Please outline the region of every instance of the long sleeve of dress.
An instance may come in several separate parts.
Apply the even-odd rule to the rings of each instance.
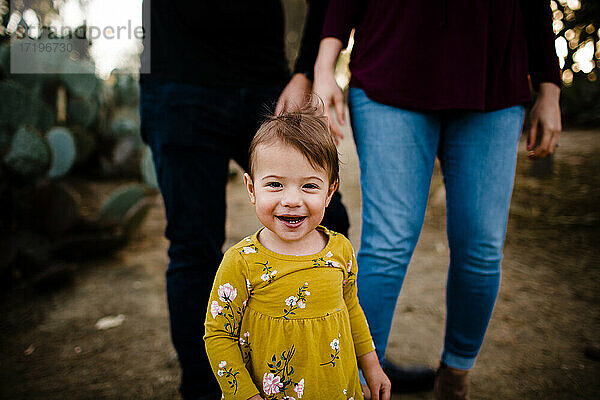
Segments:
[[[364,313],[359,303],[357,294],[356,275],[358,271],[357,264],[354,252],[348,241],[349,251],[348,263],[346,266],[346,273],[343,290],[345,302],[348,310],[355,351],[357,358],[365,354],[375,350],[372,339]]]
[[[205,334],[204,338],[207,354],[213,371],[221,388],[225,399],[236,399],[245,400],[260,392],[253,382],[245,364],[247,358],[243,352],[243,338],[240,340],[240,328],[245,307],[250,295],[247,285],[248,268],[246,263],[237,251],[232,248],[226,252],[217,272],[210,297],[205,323]]]
[[[538,88],[540,83],[545,82],[549,82],[561,85],[560,69],[555,49],[555,37],[552,27],[552,15],[550,6],[548,0],[521,0],[519,4],[522,12],[525,28],[528,57],[528,66],[529,72],[534,88]]]

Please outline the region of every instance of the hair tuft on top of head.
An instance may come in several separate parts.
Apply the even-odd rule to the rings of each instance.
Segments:
[[[254,166],[257,148],[262,145],[283,144],[292,147],[304,155],[313,167],[325,170],[328,174],[330,185],[339,180],[339,159],[336,145],[329,130],[327,118],[323,111],[323,102],[316,95],[309,95],[303,105],[284,108],[279,114],[266,116],[264,121],[257,131],[249,149],[250,175],[254,177]]]

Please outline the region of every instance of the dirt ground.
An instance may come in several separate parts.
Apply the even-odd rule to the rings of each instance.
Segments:
[[[524,157],[522,144],[503,264],[503,283],[486,340],[472,376],[472,399],[600,399],[600,362],[585,358],[583,351],[586,344],[600,342],[600,132],[565,132],[553,164],[553,174],[545,178],[534,177],[530,164]],[[170,342],[164,279],[167,242],[163,237],[165,222],[159,197],[137,238],[123,250],[105,259],[83,263],[71,281],[50,292],[15,289],[0,296],[0,399],[178,399],[179,366]],[[436,168],[425,225],[397,306],[387,356],[395,362],[437,364],[443,338],[445,284],[448,252],[444,218],[444,193],[439,172]],[[351,140],[345,140],[341,148],[343,164],[341,192],[351,215],[351,240],[358,248],[360,233],[360,198],[356,155]],[[242,189],[240,175],[230,182],[226,246],[257,230],[258,223]],[[121,315],[125,318],[121,325],[107,330],[99,330],[94,326],[101,317]],[[395,395],[393,399],[415,400],[432,398],[431,392],[409,395]],[[90,184],[90,192],[100,198],[106,184]]]

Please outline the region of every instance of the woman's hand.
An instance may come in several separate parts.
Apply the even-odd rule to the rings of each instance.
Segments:
[[[370,400],[389,400],[391,395],[391,383],[390,381],[383,371],[380,365],[375,350],[358,358],[358,363],[362,371],[368,386],[371,393]]]
[[[540,90],[534,105],[530,111],[529,120],[529,127],[527,131],[527,157],[532,160],[546,157],[548,154],[552,154],[558,144],[561,130],[562,130],[560,108],[559,103],[560,89],[557,85],[548,82],[540,83]],[[536,147],[536,139],[539,134],[542,134],[540,144]]]
[[[336,123],[331,111],[333,105],[339,125],[344,125],[344,99],[342,91],[336,83],[334,71],[338,55],[343,45],[339,39],[333,38],[324,38],[321,42],[319,52],[315,64],[313,92],[321,98],[324,104],[324,110],[329,120],[330,130],[337,145],[344,136],[341,129]]]

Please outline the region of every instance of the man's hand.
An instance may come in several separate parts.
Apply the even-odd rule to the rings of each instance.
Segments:
[[[277,105],[275,110],[275,114],[278,115],[284,110],[289,109],[303,105],[311,91],[312,83],[304,74],[296,73],[293,76],[282,92],[278,100]]]
[[[560,108],[559,103],[560,89],[557,85],[548,82],[540,83],[540,90],[534,105],[531,110],[529,117],[529,127],[527,130],[527,157],[532,160],[546,157],[548,154],[552,154],[558,144],[561,130],[562,130]],[[536,147],[536,139],[539,134],[542,134],[540,144]]]

